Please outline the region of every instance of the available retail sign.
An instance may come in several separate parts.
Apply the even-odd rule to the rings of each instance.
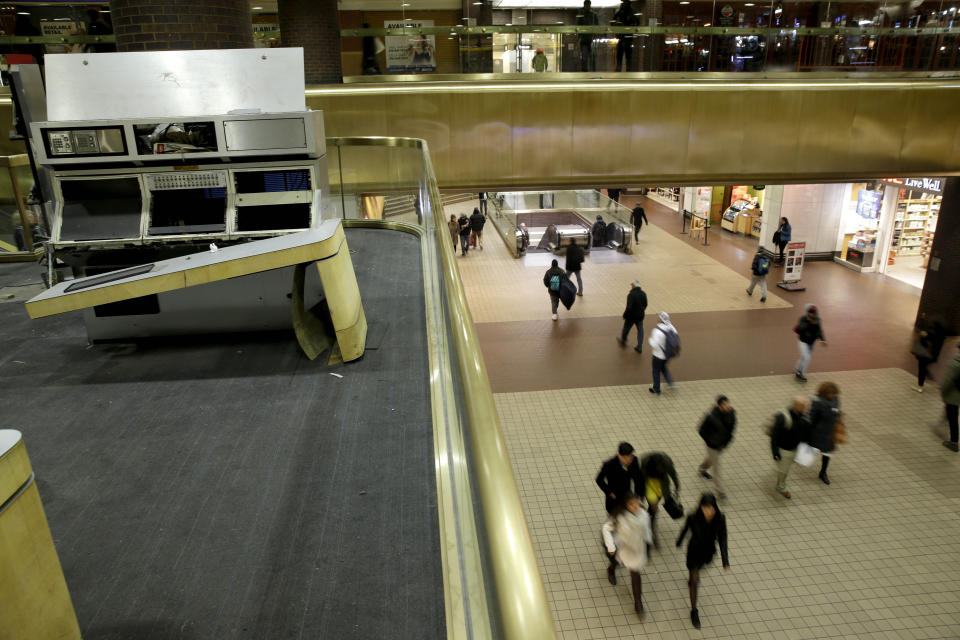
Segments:
[[[889,178],[882,180],[888,183],[901,186],[910,189],[920,190],[932,194],[942,194],[943,178]]]
[[[436,71],[436,50],[435,35],[422,35],[412,32],[408,35],[385,37],[387,73],[426,72]],[[422,27],[434,27],[434,20],[424,20],[420,21],[384,21],[384,27],[390,29],[416,29]]]

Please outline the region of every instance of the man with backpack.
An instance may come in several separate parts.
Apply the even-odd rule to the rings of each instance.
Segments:
[[[556,259],[553,259],[551,268],[544,275],[543,282],[549,293],[552,307],[552,318],[555,322],[558,318],[557,312],[560,299],[560,291],[564,280],[568,279],[565,270],[560,268]]]
[[[750,285],[746,290],[747,294],[751,296],[756,285],[759,284],[761,288],[761,302],[765,302],[767,294],[766,276],[769,272],[771,264],[770,258],[766,256],[764,246],[759,246],[752,263],[752,277]]]
[[[657,395],[661,393],[660,383],[661,371],[671,389],[674,385],[672,378],[667,368],[667,361],[679,354],[680,348],[679,336],[675,327],[671,324],[669,315],[663,311],[659,313],[660,322],[651,333],[648,343],[652,348],[652,358],[653,386],[649,388],[650,392]]]
[[[803,396],[794,396],[790,407],[775,414],[769,430],[773,458],[777,465],[777,478],[776,491],[789,500],[792,496],[786,487],[786,480],[793,463],[796,450],[800,442],[806,441],[809,436],[809,424],[805,415],[809,404],[808,399]]]
[[[473,212],[469,219],[470,224],[470,228],[472,232],[473,240],[472,245],[482,250],[483,249],[482,240],[482,233],[484,225],[486,221],[486,217],[482,214],[478,208],[474,208]]]

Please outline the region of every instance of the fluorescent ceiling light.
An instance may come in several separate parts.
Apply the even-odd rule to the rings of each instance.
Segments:
[[[258,11],[263,10],[263,7],[261,6],[253,6],[251,9],[255,11]]]
[[[30,12],[24,11],[19,11],[18,10],[17,15],[31,15]]]
[[[687,0],[685,0],[678,3],[681,5],[688,5],[691,3]]]
[[[745,3],[744,6],[749,7],[755,6],[754,5],[754,3]]]

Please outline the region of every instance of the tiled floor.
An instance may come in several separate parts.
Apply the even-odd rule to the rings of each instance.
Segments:
[[[747,273],[735,271],[659,227],[651,225],[643,228],[633,254],[624,262],[598,264],[589,253],[583,268],[584,296],[578,299],[570,311],[562,310],[560,316],[566,318],[621,316],[631,281],[639,279],[653,306],[650,311],[667,310],[670,314],[696,311],[727,311],[761,308],[764,304],[769,308],[786,308],[791,305],[774,292],[774,275],[769,276],[768,285],[771,289],[766,303],[759,303],[759,291],[751,298],[743,292],[749,284]],[[550,300],[541,280],[549,265],[525,266],[524,261],[512,257],[491,223],[485,229],[485,250],[471,250],[466,257],[460,257],[460,269],[474,321],[480,323],[538,320],[550,317]],[[458,213],[465,205],[448,206],[449,213]],[[563,267],[564,256],[555,256]]]
[[[828,378],[838,383],[852,441],[833,457],[830,487],[817,481],[817,468],[795,467],[788,482],[794,498],[788,501],[773,493],[773,464],[761,425],[802,388],[789,376],[685,382],[655,399],[640,385],[496,394],[497,404],[559,635],[564,639],[633,637],[656,638],[960,638],[957,577],[960,572],[960,458],[939,445],[946,427],[937,393],[917,394],[911,389],[912,376],[898,368],[811,375],[805,391]],[[594,478],[602,461],[612,455],[619,440],[630,440],[640,451],[661,450],[672,456],[680,474],[682,502],[689,510],[709,483],[695,474],[705,451],[695,429],[717,393],[727,393],[738,412],[738,426],[734,443],[721,459],[730,500],[722,507],[728,518],[732,572],[724,575],[717,560],[702,576],[699,606],[704,625],[699,633],[690,627],[683,552],[672,545],[682,523],[658,517],[662,545],[643,574],[646,620],[640,623],[634,613],[625,569],[616,588],[606,582],[598,531],[606,515]]]

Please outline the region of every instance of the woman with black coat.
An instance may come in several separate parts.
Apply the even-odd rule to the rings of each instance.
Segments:
[[[915,390],[922,394],[925,381],[929,374],[928,367],[938,360],[945,338],[945,332],[942,322],[938,319],[928,320],[926,314],[922,313],[916,327],[917,334],[911,352],[918,360],[918,385]]]
[[[837,420],[839,413],[839,388],[834,382],[824,382],[818,388],[813,398],[809,413],[810,431],[809,445],[820,450],[822,455],[822,464],[819,476],[823,483],[829,485],[830,481],[827,472],[832,452],[835,447],[835,432]]]
[[[730,571],[727,543],[727,530],[725,516],[719,510],[715,496],[711,493],[704,493],[696,510],[687,517],[685,524],[676,542],[676,546],[680,547],[687,532],[690,531],[691,537],[687,550],[686,563],[689,573],[688,585],[691,605],[691,622],[696,629],[701,627],[697,606],[697,595],[700,570],[712,561],[719,543],[723,567],[726,571]]]

